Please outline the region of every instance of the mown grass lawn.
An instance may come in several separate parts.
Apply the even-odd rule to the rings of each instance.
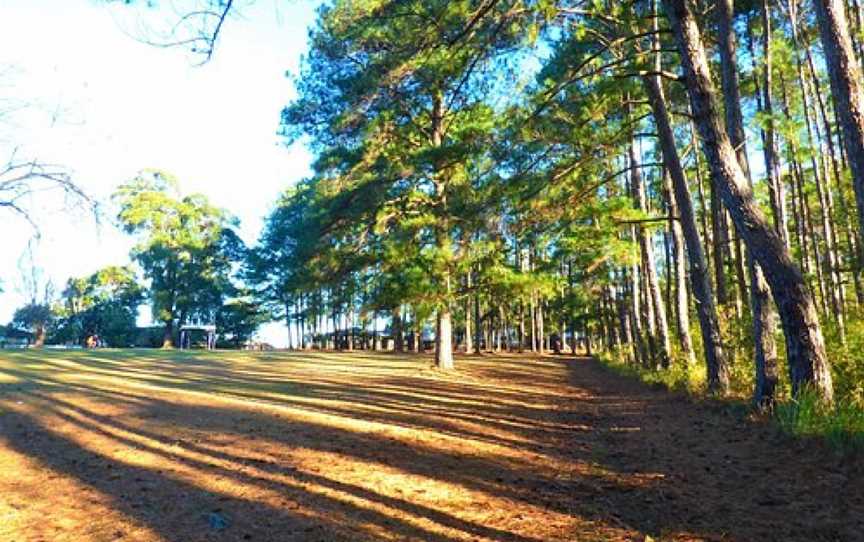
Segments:
[[[606,371],[590,360],[510,355],[458,359],[455,373],[437,372],[428,357],[379,354],[116,351],[0,351],[0,541],[222,541],[245,540],[284,541],[517,541],[645,540],[646,535],[663,540],[849,539],[864,526],[861,472],[718,409],[650,389]]]
[[[560,459],[547,455],[534,443],[536,432],[566,432],[553,421],[555,396],[545,389],[563,382],[565,369],[559,361],[532,362],[530,384],[513,378],[513,373],[529,376],[524,359],[502,358],[465,362],[454,376],[431,370],[429,358],[370,354],[119,351],[32,351],[0,354],[0,540],[476,540],[567,540],[576,519],[555,503],[522,489],[514,479],[557,478]]]

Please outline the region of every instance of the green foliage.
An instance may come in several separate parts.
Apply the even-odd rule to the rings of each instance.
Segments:
[[[132,252],[133,257],[141,267],[150,283],[150,293],[154,317],[169,327],[196,320],[212,322],[226,297],[233,295],[235,289],[231,277],[235,267],[245,256],[245,248],[233,228],[237,222],[224,211],[213,206],[201,195],[179,196],[176,178],[163,172],[148,170],[116,190],[114,197],[120,208],[118,215],[119,222],[128,233],[137,235],[139,240]]]
[[[835,322],[829,321],[825,327],[825,331],[827,347],[832,363],[832,370],[835,387],[835,394],[840,402],[852,404],[864,405],[864,349],[864,319],[859,309],[848,313],[846,323],[846,344],[841,344],[838,327]]]
[[[245,343],[250,340],[260,325],[268,320],[269,316],[257,303],[244,299],[233,299],[223,304],[216,313],[216,325],[218,333],[217,339],[219,346],[228,345],[235,348],[239,348]]]
[[[37,341],[44,337],[54,323],[55,317],[50,305],[36,302],[22,306],[15,310],[11,324],[15,328],[32,333],[37,337]]]
[[[614,349],[596,356],[598,360],[611,370],[621,375],[637,379],[649,385],[656,385],[661,386],[671,391],[683,392],[692,395],[698,395],[705,392],[705,369],[701,364],[673,363],[668,370],[659,371],[634,364],[627,361],[627,353],[619,349]]]
[[[57,330],[52,334],[52,342],[69,342],[84,345],[88,337],[97,336],[108,346],[125,347],[132,345],[135,337],[138,309],[144,299],[145,292],[133,270],[127,267],[109,266],[87,277],[74,279],[70,279],[61,295],[61,304],[55,308],[58,320]]]
[[[776,405],[775,417],[780,428],[789,434],[801,437],[823,437],[836,449],[842,452],[852,452],[864,449],[864,403],[841,400],[832,406],[825,405],[817,394],[809,390],[804,390],[795,398]]]

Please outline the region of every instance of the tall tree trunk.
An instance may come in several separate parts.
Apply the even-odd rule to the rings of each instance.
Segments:
[[[649,235],[644,227],[637,224],[636,228],[642,262],[642,267],[646,281],[646,296],[648,315],[649,340],[653,343],[657,357],[655,361],[661,368],[667,368],[670,364],[670,346],[668,324],[665,307],[659,283]],[[648,212],[646,193],[635,151],[634,145],[631,140],[628,151],[631,165],[631,186],[634,198],[634,205],[643,212]]]
[[[659,77],[648,77],[643,80],[648,94],[657,127],[664,163],[668,172],[679,214],[681,228],[687,249],[693,293],[696,300],[696,310],[699,321],[706,361],[708,386],[711,391],[720,391],[725,393],[729,384],[727,361],[724,353],[708,266],[700,240],[698,227],[689,189],[675,144],[674,134],[668,110]]]
[[[334,307],[334,311],[332,315],[333,335],[333,350],[342,350],[342,345],[341,341],[339,337],[338,314]]]
[[[545,352],[544,342],[545,336],[544,322],[543,305],[542,300],[538,300],[536,307],[537,317],[537,352],[541,354]]]
[[[671,177],[668,173],[664,176],[667,187],[667,191],[669,202],[670,230],[671,231],[674,272],[675,296],[677,333],[681,342],[682,351],[688,364],[695,362],[695,355],[690,330],[690,322],[685,255],[685,246],[683,230],[680,220],[680,211],[674,191],[672,187]]]
[[[725,214],[714,184],[709,184],[711,219],[711,233],[714,273],[716,289],[717,304],[724,307],[729,304],[728,288],[725,269],[726,255],[728,244],[728,231]]]
[[[780,167],[774,126],[773,113],[771,39],[771,19],[767,0],[762,0],[761,7],[761,15],[763,27],[763,60],[762,105],[766,118],[767,125],[764,131],[764,146],[763,150],[773,217],[775,228],[789,251],[788,229],[786,216],[785,191],[780,174]],[[738,124],[743,134],[743,123],[740,119],[739,112]],[[737,73],[737,68],[733,60],[731,69]],[[731,6],[731,0],[722,0],[728,2]],[[727,91],[724,84],[724,96]],[[739,150],[739,162],[742,154]],[[740,104],[736,107],[740,111]]]
[[[630,323],[635,346],[635,361],[641,365],[647,365],[649,362],[649,354],[646,347],[643,331],[642,310],[640,280],[639,265],[634,263],[630,266],[627,275],[629,285],[630,319]],[[635,228],[632,235],[635,242]]]
[[[814,133],[821,151],[821,163],[824,173],[820,176],[813,156],[813,166],[818,198],[820,203],[820,213],[826,245],[826,273],[830,284],[829,293],[832,309],[830,313],[837,322],[841,341],[845,344],[845,293],[840,268],[841,259],[838,249],[837,229],[832,218],[834,205],[831,184],[831,172],[838,189],[842,194],[842,179],[831,133],[831,128],[812,56],[808,48],[804,48],[810,78],[804,76],[800,58],[796,54],[796,60],[804,107],[808,138],[813,141]],[[860,266],[858,254],[854,247],[854,231],[845,220],[848,253],[851,257],[856,292],[860,291]],[[809,103],[810,83],[811,79],[818,109],[821,115],[824,131],[824,136],[820,132],[818,119],[811,118]],[[797,4],[790,0],[789,11],[793,40],[796,46],[800,47],[799,42],[797,15]],[[840,205],[844,216],[849,216],[844,197],[840,197]],[[789,117],[788,106],[784,105],[784,110]]]
[[[568,331],[565,331],[565,338],[569,334],[569,345],[572,355],[576,355],[576,337],[575,320],[572,308],[569,304],[565,303],[565,307],[568,307],[566,321]],[[568,259],[567,264],[567,291],[568,299],[573,299],[574,281],[573,267],[572,260]],[[622,317],[621,321],[622,331],[622,339],[627,345],[630,342],[623,331],[625,325],[625,321]]]
[[[524,352],[525,337],[526,333],[525,327],[524,308],[524,302],[520,300],[519,305],[519,309],[518,348],[518,352]]]
[[[631,363],[636,362],[636,354],[634,350],[635,346],[632,334],[631,319],[627,302],[627,279],[626,274],[622,271],[618,273],[622,286],[619,290],[617,300],[619,324],[623,343],[626,347],[626,362]],[[575,322],[571,320],[571,342],[573,353],[576,354],[576,329]]]
[[[440,369],[449,370],[454,368],[452,346],[452,323],[450,310],[445,308],[438,311],[436,330],[435,353],[435,358],[436,366]]]
[[[354,350],[355,346],[354,323],[354,312],[353,303],[349,302],[348,310],[346,316],[346,328],[347,350],[350,352]]]
[[[474,350],[472,326],[472,285],[472,270],[469,269],[466,275],[466,287],[468,294],[466,297],[465,314],[465,353],[470,354]]]
[[[864,95],[862,95],[862,77],[861,70],[853,51],[843,3],[838,0],[814,0],[813,5],[819,25],[821,39],[834,102],[836,119],[841,129],[847,157],[851,171],[857,206],[860,233],[864,238]]]
[[[782,241],[768,224],[755,202],[734,150],[722,126],[706,55],[695,19],[686,0],[662,0],[680,52],[692,109],[703,143],[702,147],[712,174],[712,180],[753,257],[764,271],[779,311],[786,339],[787,353],[793,392],[797,393],[806,387],[811,387],[826,401],[833,401],[833,386],[818,315],[810,292],[800,272],[785,249]]]
[[[162,348],[168,349],[173,348],[173,339],[174,325],[173,316],[165,320],[164,324],[163,341]],[[44,337],[43,342],[44,344]]]
[[[449,264],[445,263],[445,269],[441,270],[439,279],[443,290],[436,317],[435,358],[436,366],[440,369],[448,370],[454,368],[452,342],[451,289],[451,276]],[[442,146],[443,134],[443,101],[442,94],[436,91],[433,100],[431,135],[431,145],[435,148]],[[436,233],[436,243],[441,253],[445,253],[449,247],[450,241],[450,233],[449,222],[445,216],[441,216],[437,224]],[[438,178],[435,182],[435,195],[446,216],[447,210],[447,195],[444,182]]]
[[[401,314],[401,305],[397,305],[393,308],[392,315],[392,331],[394,342],[394,352],[400,353],[404,352],[403,320]]]
[[[747,261],[751,284],[750,299],[754,340],[754,362],[757,382],[755,399],[758,404],[773,402],[773,393],[776,386],[776,345],[774,340],[775,316],[770,304],[770,291],[762,270],[754,260],[752,250],[748,250]],[[721,33],[726,32],[721,43],[721,79],[724,101],[728,141],[734,149],[736,161],[747,182],[747,189],[751,191],[753,184],[747,155],[746,142],[740,100],[740,92],[736,60],[736,45],[732,19],[733,7],[732,0],[719,0],[718,5],[718,26]],[[766,166],[770,183],[779,183],[778,172],[774,151],[773,131],[772,129],[770,143],[766,141]],[[776,202],[772,205],[775,215],[775,224],[784,245],[784,250],[788,252],[788,243],[785,239],[785,221],[781,217],[786,208]],[[771,188],[772,193],[780,193],[776,187]],[[770,66],[766,77],[770,83]],[[770,92],[766,92],[766,99],[770,99]]]
[[[481,355],[482,328],[480,304],[480,295],[479,290],[474,293],[473,299],[474,321],[475,325],[474,336],[474,355]]]

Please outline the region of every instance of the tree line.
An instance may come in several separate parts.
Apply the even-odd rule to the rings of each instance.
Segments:
[[[860,401],[864,372],[855,354],[861,334],[864,199],[864,117],[861,113],[862,7],[858,1],[823,0],[581,2],[469,0],[450,2],[334,2],[321,8],[298,82],[298,96],[282,113],[285,137],[310,143],[317,156],[313,175],[285,193],[268,220],[256,254],[256,287],[306,338],[327,327],[348,332],[385,318],[400,351],[427,327],[434,328],[436,363],[450,369],[455,349],[569,350],[579,343],[651,370],[698,369],[708,390],[722,394],[745,388],[757,404],[770,405],[777,393],[810,391],[830,403],[837,394]]]
[[[36,347],[48,343],[86,346],[94,343],[114,347],[142,346],[149,347],[171,347],[177,344],[180,326],[197,323],[216,326],[218,344],[223,347],[240,347],[250,340],[260,324],[268,320],[268,314],[242,281],[248,250],[236,232],[237,220],[199,194],[181,196],[176,178],[164,171],[146,170],[130,181],[119,186],[114,195],[118,226],[138,240],[130,255],[135,265],[109,266],[84,277],[70,278],[58,293],[40,269],[32,263],[23,267],[26,303],[15,311],[10,327],[13,331],[29,333]],[[156,327],[138,327],[139,310],[144,303],[149,304]]]

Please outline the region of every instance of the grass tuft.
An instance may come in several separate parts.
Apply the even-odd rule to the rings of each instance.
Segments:
[[[779,400],[774,409],[774,420],[784,433],[800,438],[821,438],[841,454],[848,455],[864,450],[864,404],[845,394],[833,405],[826,405],[812,390],[805,390],[796,398]],[[681,359],[665,370],[655,370],[628,362],[622,352],[612,351],[595,355],[601,364],[616,374],[636,379],[650,386],[658,386],[674,392],[681,392],[697,397],[705,396],[705,370],[703,364],[688,364]],[[737,405],[733,408],[745,408],[749,397],[740,390],[733,387],[732,393],[726,400],[730,406]]]
[[[861,405],[846,401],[840,401],[833,405],[826,405],[816,393],[810,390],[804,390],[795,398],[778,404],[775,409],[775,418],[781,430],[788,434],[799,437],[822,437],[834,448],[842,453],[854,453],[864,449],[864,409]]]

